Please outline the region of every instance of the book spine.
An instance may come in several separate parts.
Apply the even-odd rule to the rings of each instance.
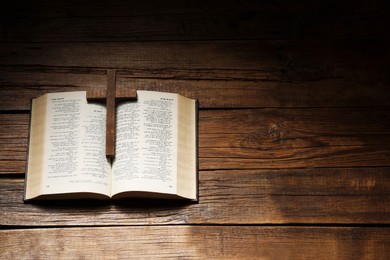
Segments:
[[[30,200],[26,200],[27,179],[28,169],[29,159],[30,141],[31,133],[32,115],[32,106],[33,100],[34,99],[30,98],[30,110],[29,121],[28,136],[27,149],[26,158],[25,175],[24,189],[23,200],[25,203],[29,201]]]
[[[198,151],[199,141],[198,134],[199,116],[199,103],[198,99],[196,99],[195,104],[195,142],[196,142],[195,146],[196,152],[195,150],[196,160],[196,201],[198,204],[199,200],[199,160]]]

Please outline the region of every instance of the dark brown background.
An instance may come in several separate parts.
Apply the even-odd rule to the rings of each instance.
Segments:
[[[390,257],[389,231],[390,215],[390,118],[389,5],[384,1],[97,1],[13,1],[2,1],[0,8],[0,255],[4,258],[126,258],[130,256],[148,258],[278,258],[385,259]],[[30,99],[44,93],[105,87],[107,68],[118,69],[118,86],[176,92],[199,100],[199,171],[200,202],[196,204],[156,201],[90,202],[79,201],[33,204],[22,204]]]

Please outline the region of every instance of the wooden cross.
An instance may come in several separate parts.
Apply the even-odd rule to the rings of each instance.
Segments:
[[[115,156],[115,133],[116,129],[115,125],[116,117],[116,101],[135,100],[137,99],[137,93],[135,89],[126,89],[116,90],[116,70],[110,68],[107,72],[107,88],[106,90],[98,88],[94,89],[87,90],[87,101],[105,101],[106,105],[106,157],[112,160]]]

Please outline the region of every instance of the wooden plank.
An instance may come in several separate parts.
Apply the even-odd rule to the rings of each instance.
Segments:
[[[25,172],[27,144],[29,124],[29,116],[25,114],[0,114],[0,173],[18,173]]]
[[[163,258],[220,259],[268,259],[273,258],[294,259],[386,259],[390,257],[389,228],[369,227],[271,227],[247,226],[185,226],[167,227],[152,226],[148,227],[79,228],[33,229],[7,230],[1,231],[2,241],[0,245],[0,257],[11,259],[19,258],[56,259],[68,258],[120,259],[129,257],[147,259]]]
[[[194,204],[184,202],[143,200],[101,201],[64,201],[29,204],[23,204],[23,192],[24,184],[23,180],[13,179],[0,179],[0,209],[0,225],[7,226],[45,226],[68,225],[77,226],[104,225],[195,224],[287,224],[291,223],[308,224],[390,224],[390,210],[388,206],[390,199],[390,182],[388,175],[390,171],[389,167],[377,167],[375,168],[348,168],[261,170],[235,170],[201,171],[199,182],[199,203]]]
[[[183,78],[187,72],[191,74],[186,78],[191,78],[197,75],[196,79],[202,79],[203,73],[210,78],[217,79],[221,74],[229,79],[264,80],[313,81],[323,79],[347,78],[353,80],[368,79],[383,80],[379,75],[388,80],[385,65],[389,64],[388,59],[390,52],[387,48],[389,41],[385,40],[335,40],[331,41],[311,40],[286,40],[274,41],[270,40],[248,41],[216,41],[194,42],[190,41],[178,42],[130,42],[126,43],[118,42],[96,43],[24,43],[0,44],[0,66],[25,66],[35,68],[40,68],[44,71],[48,68],[66,69],[71,68],[82,68],[86,71],[91,70],[113,68],[134,71],[140,70],[151,77],[160,78],[167,74],[171,77],[176,73]]]
[[[201,107],[255,107],[370,106],[390,106],[389,74],[387,70],[389,66],[390,54],[387,41],[368,41],[259,41],[131,43],[23,44],[0,44],[0,90],[2,94],[0,98],[0,109],[5,110],[28,109],[29,99],[49,91],[64,91],[84,89],[95,87],[105,87],[105,72],[107,68],[118,68],[118,86],[176,92],[199,99]]]
[[[199,114],[199,165],[201,170],[220,169],[292,168],[315,167],[339,167],[390,166],[390,125],[388,108],[306,108],[304,109],[275,109],[201,110]],[[0,173],[24,173],[27,146],[28,124],[28,114],[0,114],[0,145]]]
[[[178,40],[210,40],[233,39],[284,39],[288,38],[331,39],[346,39],[388,38],[388,31],[386,26],[389,22],[388,15],[390,8],[385,1],[353,1],[326,1],[273,2],[253,1],[238,2],[234,1],[171,1],[167,2],[151,1],[131,2],[123,0],[110,3],[101,0],[89,1],[73,1],[42,1],[22,4],[18,1],[10,1],[3,6],[0,40],[4,42],[65,42],[106,41],[155,41]]]
[[[118,88],[133,88],[141,90],[149,90],[178,93],[188,97],[198,99],[201,108],[249,108],[272,107],[333,107],[390,106],[389,94],[390,88],[385,87],[370,80],[356,81],[349,81],[342,79],[327,79],[311,82],[269,81],[224,80],[144,79],[133,78],[133,72],[123,71],[117,76]],[[0,110],[4,111],[11,110],[28,110],[30,106],[30,98],[39,96],[49,92],[54,92],[87,90],[94,87],[99,87],[104,93],[105,76],[98,74],[90,73],[62,72],[41,72],[37,70],[18,72],[5,72],[0,79]]]
[[[313,109],[283,109],[235,110],[223,111],[217,110],[203,111],[199,115],[199,145],[200,169],[289,168],[314,167],[388,166],[390,155],[390,139],[389,130],[390,124],[387,108],[357,109],[346,108],[332,109]]]

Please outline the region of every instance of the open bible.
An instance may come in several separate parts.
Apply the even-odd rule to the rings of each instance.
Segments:
[[[123,102],[118,105],[116,111],[116,133],[115,144],[116,156],[112,161],[105,156],[105,136],[106,110],[103,104],[87,102],[85,91],[73,92],[50,93],[32,100],[27,168],[24,200],[28,201],[34,199],[57,199],[96,198],[101,199],[131,197],[165,198],[197,200],[198,193],[197,184],[197,101],[177,94],[149,91],[137,91],[138,100],[133,102]]]

